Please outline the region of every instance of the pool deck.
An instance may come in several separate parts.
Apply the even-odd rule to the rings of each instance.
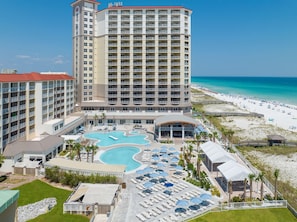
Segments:
[[[157,167],[152,165],[152,159],[153,149],[160,149],[165,146],[168,148],[174,147],[178,152],[183,145],[182,140],[175,140],[173,144],[163,144],[153,141],[152,135],[146,133],[140,129],[140,133],[146,134],[149,138],[148,139],[152,142],[148,145],[124,144],[137,147],[141,149],[141,151],[133,157],[142,164],[140,167],[132,171],[126,173],[124,177],[124,181],[126,184],[126,189],[123,189],[121,193],[121,197],[108,221],[117,222],[131,222],[144,221],[148,222],[159,221],[183,221],[192,218],[209,210],[214,207],[221,199],[214,197],[209,201],[209,206],[203,207],[196,211],[187,210],[186,213],[175,213],[176,203],[178,200],[185,199],[189,201],[191,197],[198,196],[203,193],[210,193],[183,180],[186,175],[185,171],[179,176],[174,175],[175,168],[168,165],[163,168],[162,169],[169,174],[165,177],[169,183],[170,182],[174,184],[174,186],[170,188],[166,188],[164,184],[158,183],[152,187],[153,191],[151,194],[146,195],[141,191],[144,189],[143,184],[151,178],[147,178],[143,181],[140,181],[135,178],[139,176],[135,171],[149,167]],[[94,159],[98,160],[101,153],[108,149],[123,146],[122,144],[106,147],[100,147],[100,151],[95,155]],[[125,125],[117,128],[117,130],[130,132],[134,127]],[[107,221],[98,215],[94,221],[97,222]],[[163,193],[167,189],[171,190],[172,194],[169,196]]]

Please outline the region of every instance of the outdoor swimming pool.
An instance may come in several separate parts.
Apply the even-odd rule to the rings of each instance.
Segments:
[[[101,146],[109,146],[119,144],[129,144],[144,145],[149,144],[149,141],[145,139],[146,136],[142,134],[135,134],[127,136],[126,137],[125,132],[121,131],[112,131],[110,132],[96,132],[86,133],[84,136],[87,138],[99,140],[98,141],[97,145],[100,147]]]
[[[140,149],[135,147],[125,146],[122,147],[114,148],[106,151],[101,154],[99,158],[100,158],[100,160],[106,164],[115,164],[126,165],[126,172],[133,170],[137,168],[142,164],[133,159],[133,156],[139,152],[140,152]]]

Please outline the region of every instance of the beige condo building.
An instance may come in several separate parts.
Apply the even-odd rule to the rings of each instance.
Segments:
[[[129,111],[190,112],[191,107],[190,98],[191,64],[191,10],[180,6],[125,6],[121,3],[110,4],[106,9],[98,10],[99,3],[95,0],[77,0],[72,3],[73,11],[73,73],[77,90],[75,97],[79,110]]]

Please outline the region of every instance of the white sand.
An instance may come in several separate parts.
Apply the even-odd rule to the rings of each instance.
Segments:
[[[268,165],[271,169],[271,171],[275,171],[273,170],[278,169],[280,170],[279,179],[283,181],[283,182],[287,182],[291,185],[297,188],[297,175],[296,171],[297,167],[297,153],[290,155],[287,156],[283,155],[273,155],[261,153],[262,152],[252,151],[254,152],[249,153],[257,158],[266,165]]]
[[[267,124],[271,124],[279,127],[293,132],[297,132],[297,106],[269,101],[262,101],[241,96],[237,96],[218,93],[213,92],[200,88],[196,88],[204,92],[204,93],[223,101],[230,102],[238,107],[243,110],[256,113],[263,114],[265,120]]]
[[[216,97],[222,100],[231,102],[241,108],[248,111],[263,114],[266,122],[267,123],[271,124],[290,131],[297,132],[297,107],[292,105],[284,104],[279,104],[267,101],[260,101],[253,99],[248,99],[241,97],[236,97],[220,94]]]

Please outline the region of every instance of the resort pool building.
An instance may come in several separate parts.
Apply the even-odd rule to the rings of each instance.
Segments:
[[[101,154],[99,158],[101,159],[99,160],[106,164],[113,164],[126,165],[126,172],[132,171],[133,170],[137,168],[142,164],[133,159],[133,156],[139,152],[140,152],[140,149],[135,147],[126,146],[122,146],[124,147],[113,148],[106,151]]]
[[[125,132],[121,131],[112,131],[110,132],[95,132],[87,133],[84,135],[85,137],[90,139],[94,139],[98,140],[97,146],[98,144],[99,148],[101,146],[108,146],[120,144],[129,144],[144,145],[149,144],[149,140],[145,139],[146,136],[142,134],[139,134],[133,133],[133,135],[126,135]]]

